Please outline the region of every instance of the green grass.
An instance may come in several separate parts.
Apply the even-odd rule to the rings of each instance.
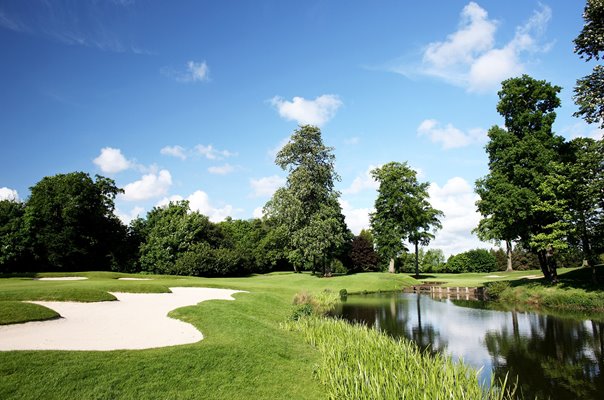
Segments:
[[[287,322],[284,327],[302,336],[304,340],[319,349],[321,356],[316,372],[319,379],[327,387],[329,399],[405,399],[409,400],[422,399],[495,399],[512,398],[493,385],[489,391],[485,391],[480,384],[475,370],[460,363],[456,363],[449,357],[421,352],[415,344],[405,339],[396,340],[376,330],[359,325],[355,326],[341,320],[312,317],[307,317],[295,322]]]
[[[201,278],[147,275],[153,281],[117,281],[117,277],[133,276],[112,273],[92,272],[61,275],[85,276],[90,279],[81,281],[38,281],[15,277],[0,279],[0,302],[10,309],[9,301],[20,300],[55,299],[78,301],[112,300],[107,291],[164,292],[170,287],[185,286],[218,287],[250,291],[236,294],[236,301],[210,301],[172,311],[171,316],[193,324],[204,334],[204,340],[194,344],[145,350],[100,352],[82,351],[24,351],[0,352],[0,399],[63,399],[67,398],[100,399],[315,399],[326,397],[327,388],[313,377],[313,366],[319,362],[319,353],[299,338],[299,334],[281,329],[279,325],[291,315],[294,294],[303,290],[316,294],[328,288],[337,293],[343,288],[350,292],[398,290],[415,282],[406,276],[374,273],[328,278],[319,278],[306,274],[279,273],[241,278]]]
[[[514,271],[510,272],[500,271],[484,273],[462,273],[458,274],[444,273],[427,273],[420,276],[420,281],[425,283],[436,282],[440,282],[445,287],[481,287],[490,282],[506,280],[523,280],[528,282],[533,280],[525,277],[534,276],[543,277],[541,270],[526,270],[524,271]],[[561,268],[557,270],[559,274],[564,274],[570,271],[574,271],[574,269],[566,268]],[[411,273],[409,276],[413,276]]]
[[[13,324],[31,321],[38,321],[51,319],[59,317],[59,314],[48,308],[35,304],[16,301],[0,301],[0,325]]]

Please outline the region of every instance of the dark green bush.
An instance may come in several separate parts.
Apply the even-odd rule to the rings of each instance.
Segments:
[[[446,265],[446,271],[451,273],[474,272],[488,272],[497,271],[497,264],[495,256],[487,250],[481,249],[476,249],[450,256]]]
[[[508,281],[493,281],[495,282],[490,282],[485,284],[485,286],[486,292],[489,297],[493,299],[498,299],[503,291],[507,290],[510,286],[510,282]]]

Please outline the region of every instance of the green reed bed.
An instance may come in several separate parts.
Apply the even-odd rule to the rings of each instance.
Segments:
[[[492,384],[490,389],[483,388],[478,380],[477,371],[459,362],[455,362],[449,357],[441,355],[431,355],[423,352],[413,343],[404,339],[394,339],[374,329],[361,325],[353,325],[341,320],[311,316],[283,324],[285,329],[299,333],[305,341],[318,349],[321,355],[320,361],[315,371],[316,377],[327,387],[329,399],[449,399],[512,399],[514,394]]]

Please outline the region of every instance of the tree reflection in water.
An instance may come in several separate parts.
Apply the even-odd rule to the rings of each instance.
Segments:
[[[435,301],[426,296],[399,293],[358,296],[350,296],[339,312],[340,317],[375,327],[394,337],[403,337],[413,340],[419,347],[432,353],[443,352],[455,357],[460,357],[476,368],[484,368],[480,378],[488,382],[491,371],[497,379],[504,380],[507,373],[509,383],[518,380],[519,389],[525,398],[556,399],[599,399],[604,391],[604,323],[587,320],[583,321],[516,311],[491,310],[491,304],[468,301]]]
[[[488,332],[485,337],[486,346],[493,359],[493,371],[496,378],[504,378],[507,372],[513,382],[518,376],[519,388],[526,398],[585,399],[596,399],[604,390],[604,377],[601,373],[604,362],[603,356],[604,324],[592,321],[580,322],[542,315],[531,315],[528,319],[530,326],[530,335],[521,335],[518,331],[517,312],[511,311],[511,318],[517,321],[511,325],[515,327],[511,332],[505,328],[496,332]]]

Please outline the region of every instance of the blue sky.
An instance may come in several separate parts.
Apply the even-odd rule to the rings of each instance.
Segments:
[[[450,254],[482,245],[470,232],[476,224],[474,181],[487,173],[486,130],[502,121],[495,108],[500,80],[526,73],[563,87],[555,130],[564,137],[584,136],[601,137],[602,132],[573,117],[572,86],[593,67],[573,54],[572,40],[582,28],[583,1],[385,1],[145,1],[141,0],[83,1],[4,0],[0,2],[0,135],[0,197],[27,199],[30,187],[45,176],[79,170],[111,177],[127,192],[116,201],[119,215],[126,221],[172,199],[189,199],[193,207],[217,221],[227,216],[246,219],[255,216],[286,176],[274,163],[274,155],[300,122],[320,125],[326,145],[334,146],[343,210],[354,233],[365,227],[377,193],[367,171],[388,161],[406,161],[420,172],[421,180],[431,182],[432,204],[445,212],[444,227],[432,244]]]

